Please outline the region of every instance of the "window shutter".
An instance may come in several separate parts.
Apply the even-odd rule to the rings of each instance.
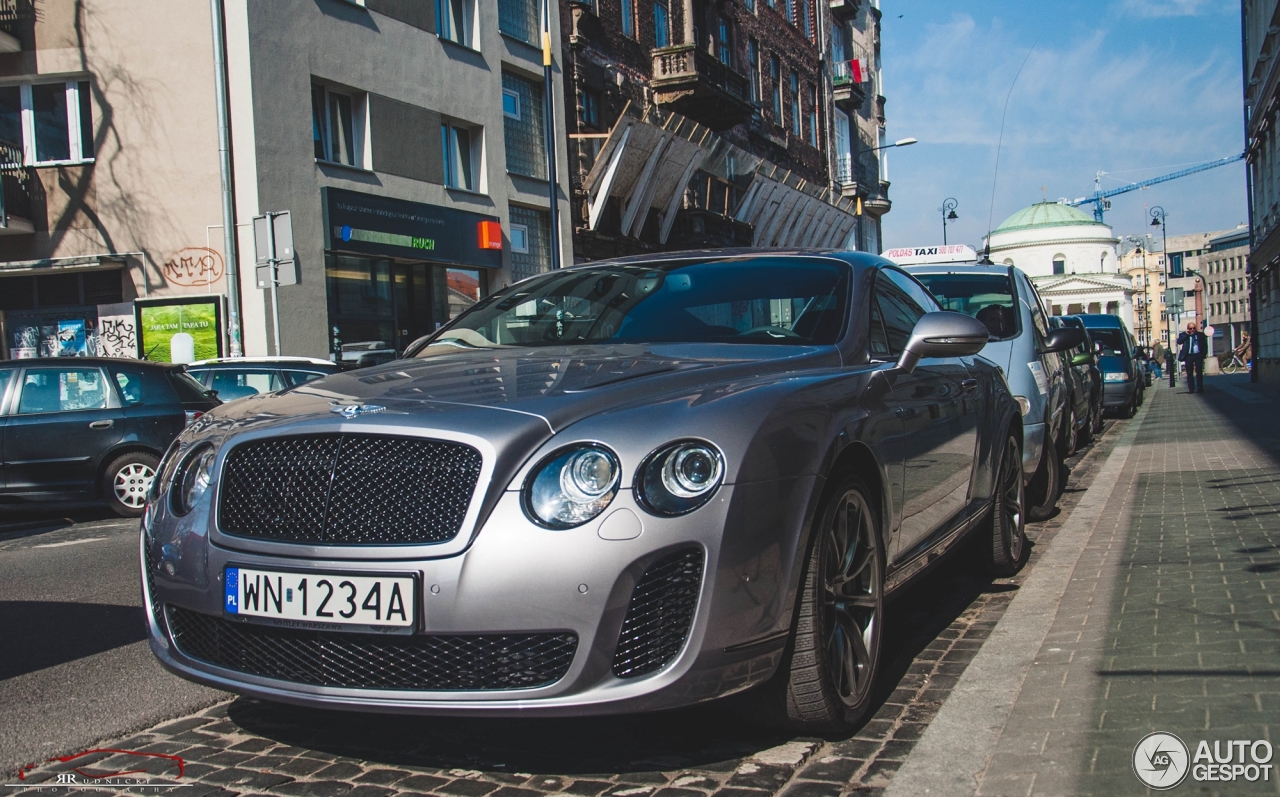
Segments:
[[[371,93],[368,97],[373,170],[443,185],[444,179],[442,157],[441,118],[438,112]]]

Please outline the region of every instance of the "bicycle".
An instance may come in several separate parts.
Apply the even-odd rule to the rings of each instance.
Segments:
[[[1232,352],[1230,361],[1223,365],[1221,369],[1222,373],[1227,374],[1233,374],[1243,372],[1248,372],[1249,368],[1248,364],[1244,362],[1238,353]]]

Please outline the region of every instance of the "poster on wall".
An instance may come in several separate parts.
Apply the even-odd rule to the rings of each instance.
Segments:
[[[84,320],[63,320],[58,322],[57,341],[57,357],[76,357],[88,355],[86,343],[86,325]]]
[[[219,296],[137,302],[137,327],[141,334],[141,351],[143,359],[159,362],[186,363],[198,360],[211,359],[221,356],[221,302]]]
[[[98,305],[98,356],[128,358],[138,358],[137,323],[133,302]]]

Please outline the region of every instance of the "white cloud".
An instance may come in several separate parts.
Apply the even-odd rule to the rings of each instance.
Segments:
[[[1124,14],[1141,17],[1168,17],[1197,16],[1208,13],[1219,13],[1232,7],[1238,10],[1238,3],[1230,3],[1223,0],[1123,0],[1118,10]]]

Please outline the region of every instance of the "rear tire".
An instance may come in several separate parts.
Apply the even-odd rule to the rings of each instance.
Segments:
[[[1021,449],[1017,436],[1010,434],[1004,445],[1004,449],[996,469],[996,481],[988,525],[988,568],[994,575],[1003,577],[1012,575],[1020,569],[1025,560],[1028,547],[1025,532],[1026,494],[1021,471]]]
[[[1051,443],[1044,445],[1040,463],[1030,483],[1026,488],[1027,518],[1032,521],[1039,521],[1047,519],[1052,515],[1061,491],[1061,478],[1062,462],[1057,446]]]
[[[790,645],[778,673],[785,686],[784,705],[786,725],[812,734],[846,731],[863,719],[868,712],[879,661],[883,621],[885,558],[873,494],[859,478],[850,474],[833,480],[830,496],[820,513],[801,586],[800,602]]]
[[[1096,436],[1102,432],[1104,427],[1104,418],[1105,412],[1100,399],[1094,404],[1093,419],[1092,434]]]
[[[103,474],[101,488],[109,506],[117,514],[123,517],[137,517],[141,515],[159,464],[159,458],[146,452],[132,452],[116,458],[108,465]]]
[[[1074,408],[1070,408],[1065,422],[1063,432],[1060,436],[1061,446],[1060,452],[1063,459],[1068,458],[1075,454],[1077,447],[1077,436],[1076,425],[1077,419],[1075,415]]]

